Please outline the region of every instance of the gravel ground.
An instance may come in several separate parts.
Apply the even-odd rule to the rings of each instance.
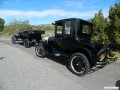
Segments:
[[[104,88],[105,87],[111,87],[120,86],[120,65],[112,63],[101,69],[97,69],[95,68],[90,71],[87,75],[83,77],[79,77],[70,72],[67,67],[68,66],[68,62],[64,60],[54,57],[49,56],[45,58],[40,58],[36,56],[34,50],[34,46],[33,46],[29,48],[24,48],[22,45],[16,44],[15,45],[11,44],[10,40],[0,40],[0,90],[41,90],[39,89],[48,90],[92,90],[104,90]],[[110,89],[105,89],[105,90],[109,90]]]

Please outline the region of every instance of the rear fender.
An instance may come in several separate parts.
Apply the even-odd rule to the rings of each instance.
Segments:
[[[94,66],[96,63],[95,57],[94,53],[90,50],[86,48],[79,48],[75,50],[74,53],[77,52],[83,53],[83,54],[87,56],[85,57],[87,57],[89,61],[91,66]]]

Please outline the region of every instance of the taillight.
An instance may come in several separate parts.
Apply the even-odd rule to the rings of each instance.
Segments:
[[[102,53],[99,58],[99,61],[102,61],[106,56],[107,55],[106,52],[104,53]]]

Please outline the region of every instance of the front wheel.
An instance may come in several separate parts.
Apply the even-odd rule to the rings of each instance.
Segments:
[[[69,64],[71,71],[75,74],[79,76],[83,76],[87,74],[90,69],[90,65],[88,60],[86,56],[84,54],[80,53],[74,53],[70,58]]]
[[[30,41],[28,39],[24,39],[23,44],[24,42],[24,47],[26,48],[30,47]]]
[[[16,44],[16,39],[15,34],[11,39],[12,43],[15,44]]]
[[[36,55],[43,58],[44,56],[45,58],[46,52],[44,46],[43,47],[42,43],[40,43],[36,45],[35,50]]]

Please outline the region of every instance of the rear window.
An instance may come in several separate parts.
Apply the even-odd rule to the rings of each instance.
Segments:
[[[82,33],[87,34],[91,34],[92,27],[91,26],[86,24],[83,24],[81,25],[82,29]]]

